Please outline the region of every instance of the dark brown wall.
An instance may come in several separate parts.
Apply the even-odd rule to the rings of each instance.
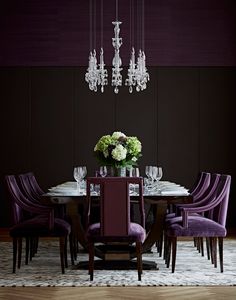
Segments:
[[[128,135],[137,135],[143,143],[143,156],[140,162],[141,171],[144,176],[144,166],[148,164],[157,164],[163,166],[165,179],[178,182],[188,187],[192,185],[199,171],[206,171],[231,174],[233,179],[229,212],[229,225],[236,226],[235,219],[233,213],[236,207],[235,202],[235,123],[234,111],[232,107],[236,97],[236,69],[232,67],[149,67],[151,79],[146,92],[130,94],[124,86],[117,96],[109,85],[106,89],[104,94],[90,92],[84,78],[86,67],[1,67],[0,72],[0,88],[1,110],[0,115],[1,141],[0,170],[1,180],[0,184],[1,194],[0,226],[8,224],[8,204],[3,192],[3,176],[7,174],[15,174],[33,170],[44,189],[67,180],[73,180],[72,172],[74,165],[87,164],[89,175],[93,174],[98,165],[93,155],[93,148],[98,139],[102,135],[111,133],[115,130],[123,131]]]

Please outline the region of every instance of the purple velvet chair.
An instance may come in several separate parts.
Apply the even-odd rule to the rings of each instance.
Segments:
[[[205,237],[210,239],[211,247],[211,255],[215,267],[217,267],[217,258],[216,243],[218,238],[219,249],[220,267],[221,272],[223,272],[223,239],[227,233],[225,225],[226,221],[230,189],[231,179],[231,175],[221,175],[217,187],[213,193],[211,201],[207,203],[203,203],[201,206],[193,207],[182,207],[182,218],[176,222],[169,224],[165,230],[165,233],[167,237],[167,245],[168,249],[167,260],[167,267],[169,267],[170,261],[170,254],[172,250],[172,272],[176,271],[175,270],[176,255],[177,237]],[[193,214],[203,214],[207,214],[207,216],[195,215]]]
[[[89,256],[89,268],[90,280],[93,280],[94,262],[94,243],[113,243],[115,242],[131,244],[136,243],[137,264],[138,276],[138,280],[141,280],[142,268],[142,244],[145,239],[146,234],[145,227],[144,203],[143,196],[143,178],[137,177],[107,177],[103,178],[99,177],[91,177],[87,179],[87,192],[88,214],[88,226],[86,235],[88,240]],[[100,223],[89,224],[91,203],[91,198],[90,191],[91,185],[100,185]],[[132,184],[137,184],[139,187],[139,207],[141,224],[131,222],[130,217],[130,206],[129,185]]]
[[[168,226],[182,219],[181,214],[183,208],[186,207],[186,208],[191,207],[197,207],[205,205],[209,203],[213,200],[215,196],[215,192],[218,186],[218,185],[221,175],[219,174],[213,173],[215,174],[211,174],[210,179],[210,183],[201,196],[201,197],[198,198],[198,200],[192,203],[177,204],[176,207],[176,211],[175,216],[171,217],[173,218],[167,216],[165,220],[166,227],[167,226]],[[195,212],[193,215],[197,215]]]
[[[24,173],[26,174],[22,174],[18,175],[18,180],[21,188],[26,197],[34,203],[40,204],[40,202],[39,200],[41,196],[41,194],[38,194],[33,187],[31,183],[31,178],[34,176],[33,173]]]
[[[204,193],[204,189],[209,185],[210,181],[210,173],[206,172],[199,172],[199,174],[197,180],[195,182],[194,186],[190,189],[190,193],[193,197],[193,202],[200,197]]]
[[[5,177],[7,188],[10,198],[14,225],[11,227],[9,232],[11,237],[13,238],[13,274],[16,270],[17,254],[18,252],[18,268],[20,268],[21,262],[22,240],[23,238],[30,239],[41,237],[59,237],[61,268],[63,274],[65,269],[68,265],[67,260],[67,239],[69,235],[71,230],[71,226],[67,222],[63,220],[58,218],[54,218],[54,212],[51,207],[43,206],[32,202],[24,196],[17,183],[16,179],[14,175],[9,175]],[[29,215],[28,218],[25,218],[24,212],[29,212],[34,215]]]
[[[205,189],[205,192],[198,199],[198,200],[192,203],[184,204],[177,204],[176,207],[176,213],[171,216],[170,215],[166,217],[164,226],[165,228],[171,225],[172,224],[182,220],[181,214],[183,206],[184,207],[196,207],[205,205],[209,203],[213,200],[214,200],[215,194],[216,189],[217,189],[220,178],[220,174],[215,173],[210,175],[210,182],[209,186]],[[194,244],[202,254],[204,257],[203,239],[204,238],[194,238]],[[209,245],[207,241],[207,249],[208,259],[210,259]],[[201,216],[200,215],[196,213],[191,214],[196,216],[197,215]]]
[[[34,190],[35,194],[39,196],[37,197],[40,197],[45,193],[43,189],[42,189],[38,183],[38,181],[37,181],[35,176],[33,172],[30,172],[26,175],[28,175],[29,181],[31,185],[33,190]]]
[[[195,186],[190,193],[192,195],[194,203],[200,201],[204,196],[204,194],[206,194],[208,187],[210,183],[211,178],[211,174],[206,172],[200,172],[198,177],[197,181],[194,186]],[[173,207],[174,207],[173,209],[175,212],[168,213],[166,216],[166,219],[176,217],[176,210],[179,210],[177,209],[186,205],[187,204],[174,204]]]
[[[202,200],[203,196],[206,195],[207,190],[210,183],[211,174],[206,172],[199,172],[198,177],[189,193],[193,196],[193,202],[197,202],[201,200]],[[165,221],[170,220],[174,218],[178,215],[177,212],[179,208],[184,206],[187,205],[182,203],[180,204],[173,204],[170,210],[169,208],[165,217]],[[163,240],[163,238],[164,232],[160,239],[156,244],[157,246],[157,252],[159,252],[159,256],[162,256]],[[166,257],[165,240],[165,235],[164,238],[164,258]],[[195,245],[199,245],[196,243],[196,239],[195,241]],[[167,213],[169,212],[168,211],[173,211],[171,212]]]

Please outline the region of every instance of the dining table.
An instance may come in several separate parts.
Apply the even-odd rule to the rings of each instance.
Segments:
[[[168,210],[169,212],[175,203],[192,203],[192,197],[187,188],[177,183],[166,181],[154,181],[150,182],[147,178],[144,178],[144,192],[143,194],[145,203],[147,203],[151,210],[153,215],[153,220],[148,229],[145,240],[143,243],[143,253],[149,251],[155,243],[161,239],[163,233],[165,216]],[[58,205],[65,207],[67,216],[69,216],[72,227],[72,234],[78,241],[81,247],[85,250],[87,250],[87,244],[85,223],[83,221],[84,210],[86,206],[86,179],[79,183],[74,181],[67,181],[52,187],[43,195],[41,200],[44,204],[58,207]],[[101,247],[95,247],[95,256],[104,260],[131,260],[136,257],[135,247],[129,247],[129,251],[117,251],[117,253],[106,251]],[[130,200],[133,205],[137,204],[138,191],[135,186],[130,185]],[[91,192],[92,197],[97,206],[99,204],[99,188],[95,186]],[[83,212],[79,213],[81,209]]]

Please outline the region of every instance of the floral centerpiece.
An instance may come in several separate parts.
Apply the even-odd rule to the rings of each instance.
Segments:
[[[136,165],[138,160],[142,155],[141,152],[142,146],[140,142],[137,137],[133,136],[127,136],[121,132],[113,132],[113,135],[105,135],[101,137],[95,146],[94,151],[96,157],[101,165],[111,166],[117,169],[118,168],[126,167],[129,168]]]

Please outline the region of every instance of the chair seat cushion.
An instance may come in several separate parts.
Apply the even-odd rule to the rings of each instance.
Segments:
[[[175,216],[167,218],[165,220],[165,227],[167,227],[171,225],[172,224],[177,223],[182,221],[182,216]],[[188,219],[191,219],[192,216],[202,218],[203,216],[199,214],[195,213],[191,213],[188,217]]]
[[[199,217],[192,216],[188,218],[188,228],[184,228],[182,225],[182,219],[181,217],[181,221],[173,223],[166,228],[166,232],[168,236],[172,236],[174,237],[179,236],[210,237],[225,237],[227,232],[225,227],[215,222],[214,221],[204,217]]]
[[[66,236],[70,234],[71,228],[70,224],[62,219],[55,218],[54,221],[54,228],[51,230],[49,230],[49,225],[48,218],[44,216],[39,216],[17,224],[10,228],[9,232],[11,237],[23,237],[30,236],[28,237],[39,236],[39,237],[48,236],[57,237],[62,236]]]
[[[136,223],[130,223],[129,234],[126,236],[100,236],[100,223],[96,223],[92,224],[88,227],[87,234],[86,233],[88,240],[97,241],[95,242],[104,241],[111,241],[109,242],[121,241],[119,242],[126,241],[134,242],[138,241],[142,242],[144,241],[146,236],[146,232],[144,228],[140,225]]]

